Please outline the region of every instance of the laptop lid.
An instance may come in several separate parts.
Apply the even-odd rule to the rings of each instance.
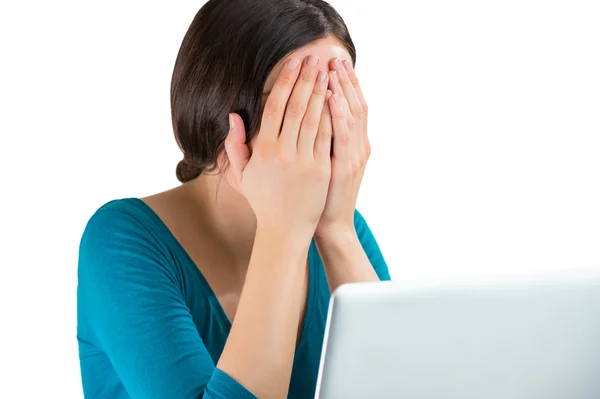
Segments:
[[[332,296],[324,341],[316,395],[318,399],[364,398],[457,399],[585,399],[600,398],[600,273],[595,270],[590,272],[474,282],[412,285],[405,282],[360,283],[342,286]]]

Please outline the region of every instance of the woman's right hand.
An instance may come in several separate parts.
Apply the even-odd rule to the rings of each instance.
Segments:
[[[302,63],[296,58],[289,59],[281,72],[265,104],[261,125],[252,154],[245,143],[246,135],[242,118],[236,114],[230,114],[230,130],[225,146],[233,174],[257,218],[257,229],[274,229],[299,230],[312,236],[318,223],[326,201],[331,171],[330,158],[331,128],[324,128],[324,123],[331,123],[326,98],[328,94],[328,73],[320,69],[320,59],[315,56],[309,56]]]

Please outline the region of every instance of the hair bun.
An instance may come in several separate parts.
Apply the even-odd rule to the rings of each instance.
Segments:
[[[198,166],[198,165],[191,162],[184,157],[177,165],[176,170],[176,176],[179,181],[183,183],[190,181],[198,177],[202,172],[202,167]]]

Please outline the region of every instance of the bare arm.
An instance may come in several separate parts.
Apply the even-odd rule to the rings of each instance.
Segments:
[[[332,292],[341,285],[347,283],[380,281],[369,259],[366,254],[354,229],[349,229],[327,235],[325,237],[316,239],[316,244],[323,262],[330,291]]]
[[[304,296],[303,283],[306,271],[306,257],[310,240],[302,240],[289,233],[258,230],[256,237],[254,247],[245,283],[233,326],[217,367],[231,376],[260,398],[281,398],[286,397],[289,385],[301,309]]]

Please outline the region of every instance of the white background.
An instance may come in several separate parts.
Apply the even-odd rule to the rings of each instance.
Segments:
[[[450,1],[337,1],[332,1],[347,22],[358,50],[357,70],[370,104],[370,130],[373,152],[358,205],[375,232],[396,280],[444,279],[600,266],[600,10],[597,1],[566,0]],[[76,341],[76,277],[78,242],[87,220],[100,205],[114,198],[149,195],[176,185],[175,166],[180,156],[171,133],[169,108],[170,74],[185,31],[202,2],[196,1],[2,1],[0,8],[0,161],[1,165],[0,362],[0,398],[81,398]]]

